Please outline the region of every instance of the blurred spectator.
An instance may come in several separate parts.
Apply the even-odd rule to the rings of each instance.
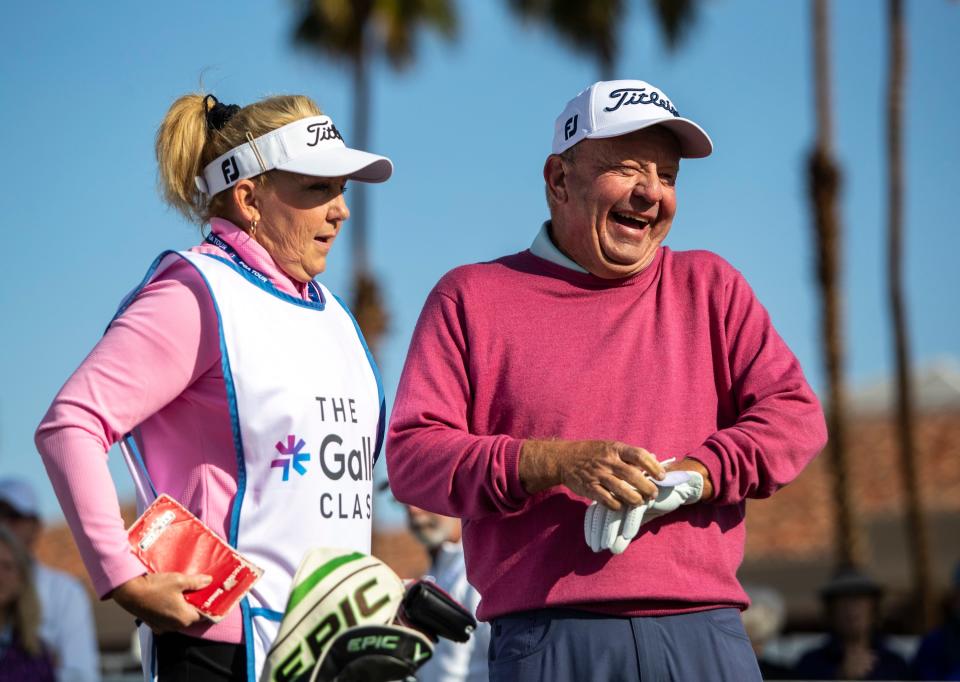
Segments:
[[[915,680],[960,680],[960,562],[954,572],[952,588],[947,598],[947,613],[944,625],[925,636],[921,642],[912,665]]]
[[[890,649],[879,634],[879,610],[882,593],[881,586],[865,575],[853,569],[843,569],[820,590],[830,634],[824,645],[809,652],[800,659],[792,675],[797,678],[812,680],[902,680],[909,679],[909,669],[904,659]]]
[[[81,583],[72,576],[45,566],[32,558],[32,549],[42,529],[36,497],[30,484],[19,478],[0,479],[0,524],[7,528],[31,556],[35,584],[41,611],[40,636],[47,646],[53,658],[58,682],[96,682],[99,678],[99,665],[96,634],[89,597]]]
[[[789,668],[769,659],[764,656],[765,645],[780,634],[785,621],[785,605],[782,597],[775,589],[767,587],[744,586],[751,601],[750,607],[741,614],[745,630],[751,641],[764,680],[781,680],[792,679],[792,673]]]
[[[431,559],[431,566],[427,573],[434,578],[437,584],[475,615],[480,598],[479,594],[467,581],[461,538],[460,520],[424,511],[416,507],[407,505],[408,526],[414,536],[426,547]],[[443,638],[437,643],[433,657],[417,673],[417,681],[422,682],[484,682],[488,681],[487,660],[487,651],[489,644],[489,623],[479,622],[476,630],[469,641],[461,644]]]
[[[52,662],[39,636],[40,607],[32,579],[31,560],[22,545],[9,530],[0,526],[0,682],[54,682]]]

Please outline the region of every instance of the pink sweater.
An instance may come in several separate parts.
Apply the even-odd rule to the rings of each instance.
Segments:
[[[415,331],[393,409],[386,451],[393,492],[398,500],[462,519],[469,580],[481,593],[480,617],[486,619],[527,609],[566,606],[625,615],[657,615],[748,603],[735,575],[743,555],[745,499],[766,497],[792,480],[824,445],[826,436],[821,409],[794,356],[783,342],[743,277],[720,257],[704,251],[674,252],[662,247],[650,267],[628,279],[611,281],[576,272],[524,252],[491,262],[457,268],[443,277],[428,297]],[[588,501],[560,486],[529,496],[518,478],[518,455],[524,438],[617,440],[647,448],[660,458],[693,456],[708,469],[716,491],[715,500],[686,507],[646,525],[624,554],[592,553],[584,540],[583,521]]]
[[[187,262],[176,263],[143,289],[127,309],[113,324],[57,395],[36,432],[36,443],[96,591],[102,598],[114,588],[146,571],[129,550],[115,487],[108,471],[106,453],[111,446],[138,424],[141,448],[157,492],[169,493],[224,538],[228,535],[230,509],[237,490],[237,468],[221,361],[217,315],[203,278]],[[227,221],[214,218],[211,230],[234,248],[247,263],[267,276],[280,291],[307,299],[306,286],[287,277],[259,244]],[[238,608],[217,624],[194,625],[187,633],[213,640],[240,643],[243,622]],[[191,250],[224,255],[218,248],[205,243]]]

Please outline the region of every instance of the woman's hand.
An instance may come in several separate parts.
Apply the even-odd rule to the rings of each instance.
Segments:
[[[158,573],[143,575],[128,581],[112,591],[111,598],[124,609],[138,618],[158,634],[171,631],[181,630],[201,620],[202,616],[183,596],[183,592],[201,589],[209,585],[212,578],[206,575],[188,575],[180,573]]]

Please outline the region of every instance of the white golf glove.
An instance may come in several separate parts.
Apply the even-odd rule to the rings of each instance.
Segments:
[[[594,501],[587,510],[584,522],[584,529],[586,542],[594,552],[609,550],[616,555],[622,553],[639,531],[641,525],[675,510],[682,505],[691,504],[700,500],[703,489],[703,477],[699,473],[692,471],[672,471],[667,473],[663,480],[650,479],[659,487],[659,493],[655,499],[640,505],[625,507],[619,511],[614,511]]]

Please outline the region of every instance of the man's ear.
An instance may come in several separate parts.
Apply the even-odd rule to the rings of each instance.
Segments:
[[[566,181],[567,169],[563,160],[559,155],[551,154],[546,160],[543,170],[543,175],[546,186],[546,191],[551,202],[562,203],[566,201],[568,197],[567,185]]]
[[[258,192],[261,188],[251,179],[244,179],[237,182],[233,187],[231,191],[236,211],[244,226],[248,225],[253,221],[259,221],[261,217],[258,200]]]

